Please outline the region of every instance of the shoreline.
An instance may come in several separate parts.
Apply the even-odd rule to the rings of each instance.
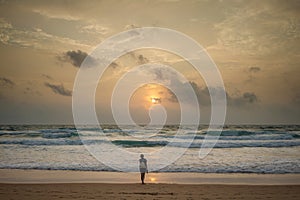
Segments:
[[[136,200],[141,199],[145,200],[162,199],[182,199],[197,200],[201,199],[205,200],[212,199],[224,200],[233,199],[241,199],[245,200],[260,199],[271,199],[280,200],[284,199],[293,200],[298,200],[300,197],[300,185],[205,185],[169,184],[148,184],[144,185],[138,184],[120,184],[98,183],[63,183],[59,184],[0,184],[0,199],[21,200],[39,200],[43,199],[48,200],[68,199],[73,200],[98,199],[105,200],[117,199]]]
[[[0,169],[0,183],[5,184],[38,184],[73,183],[88,183],[129,184],[140,183],[140,177],[139,173],[125,172],[81,171],[59,170],[45,170],[23,169]],[[150,173],[146,175],[146,183],[157,184],[176,184],[211,185],[300,185],[300,174],[263,174],[241,173],[198,173],[182,172]]]
[[[238,199],[248,200],[257,199],[272,199],[281,200],[283,199],[296,200],[300,199],[300,174],[210,174],[188,173],[149,173],[146,177],[146,184],[142,185],[139,180],[140,176],[139,173],[105,172],[77,171],[37,170],[0,169],[0,199],[23,200],[58,200],[63,199],[74,200],[97,199],[105,200],[116,199],[136,200],[141,199],[145,200],[162,199],[187,199],[191,200],[206,199],[219,199],[217,200]],[[151,181],[151,177],[156,178],[155,181]]]

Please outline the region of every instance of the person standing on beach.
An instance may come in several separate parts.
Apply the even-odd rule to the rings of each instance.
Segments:
[[[141,175],[141,178],[142,184],[146,184],[144,182],[145,176],[146,171],[148,174],[147,160],[145,159],[143,154],[140,155],[139,163],[139,167]]]

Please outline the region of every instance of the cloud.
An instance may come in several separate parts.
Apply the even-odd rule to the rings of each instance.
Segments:
[[[5,33],[7,32],[4,30],[7,30],[12,29],[12,25],[4,20],[5,19],[0,18],[0,42],[4,44],[8,44],[10,39],[9,35]]]
[[[199,104],[199,105],[206,106],[210,106],[211,104],[210,99],[210,95],[208,87],[202,87],[198,86],[198,84],[192,81],[188,81],[190,82],[186,82],[176,86],[181,88],[180,89],[184,91],[187,87],[189,83],[190,84],[194,91],[198,100]],[[241,106],[258,103],[258,98],[256,94],[252,92],[246,92],[241,95],[234,96],[230,95],[226,92],[227,99],[228,105],[233,106]],[[166,99],[172,102],[178,102],[178,100],[174,93],[171,91],[169,91],[169,97]],[[211,95],[217,95],[219,90],[221,89],[215,88],[210,88],[211,92]],[[184,100],[188,101],[188,97]]]
[[[140,64],[144,64],[149,62],[149,60],[145,57],[143,55],[139,55],[138,58],[138,63]]]
[[[251,93],[247,92],[243,94],[243,98],[246,102],[250,103],[254,103],[258,101],[258,99],[255,93]]]
[[[113,62],[110,64],[110,68],[111,67],[114,69],[118,67],[120,65],[118,64],[119,63]]]
[[[57,56],[57,59],[62,62],[66,62],[70,63],[75,67],[80,67],[83,61],[85,61],[85,66],[88,67],[92,67],[96,65],[97,63],[96,59],[89,55],[85,52],[80,50],[74,51],[75,50],[71,50],[66,52],[61,56]],[[113,65],[112,67],[114,68],[118,65],[115,63],[111,64]]]
[[[50,10],[42,9],[34,9],[33,12],[36,13],[37,13],[45,17],[52,19],[61,19],[69,21],[75,21],[79,20],[79,18],[74,16],[68,15],[64,13],[65,14],[59,13],[54,13],[52,12],[51,14]],[[52,8],[51,10],[53,10]]]
[[[134,29],[137,28],[141,28],[141,26],[133,24],[129,24],[131,25],[127,25],[123,28],[126,30]]]
[[[45,82],[45,86],[50,88],[54,93],[59,94],[65,96],[72,96],[72,91],[67,89],[63,86],[63,84],[58,85],[47,83],[49,82]]]
[[[7,78],[3,77],[0,77],[0,87],[11,88],[15,86],[15,83],[11,80]]]
[[[7,45],[27,48],[42,49],[57,51],[58,49],[63,50],[67,46],[70,48],[90,48],[90,46],[79,42],[79,41],[67,37],[63,37],[51,34],[46,32],[40,28],[22,29],[18,27],[13,26],[13,25],[2,18],[0,18],[0,43]]]
[[[135,62],[139,65],[145,64],[150,62],[148,58],[141,54],[138,54],[134,52],[131,52],[127,54],[130,55],[132,60]]]
[[[224,52],[224,49],[234,52],[238,52],[241,55],[271,56],[283,54],[294,54],[299,52],[299,44],[295,41],[299,41],[299,23],[298,16],[295,12],[295,8],[299,7],[299,3],[290,1],[287,3],[284,1],[260,1],[258,2],[252,1],[247,3],[243,2],[236,5],[235,9],[228,13],[226,18],[220,22],[214,25],[215,29],[217,32],[218,44]]]
[[[175,73],[166,68],[161,67],[159,68],[149,68],[148,70],[149,72],[154,74],[155,77],[154,78],[155,80],[162,81],[168,80],[173,76],[177,77]]]
[[[198,86],[195,82],[191,81],[187,82],[183,82],[177,81],[178,82],[171,81],[173,82],[171,87],[175,87],[177,88],[176,91],[178,91],[178,95],[181,95],[184,102],[185,101],[187,103],[189,102],[191,97],[186,96],[186,92],[189,88],[189,84],[191,86],[194,91],[196,96],[198,100],[199,105],[201,105],[205,106],[210,105],[210,98],[209,94],[208,89],[207,87],[202,88]],[[178,100],[175,94],[170,90],[168,90],[168,93],[166,99],[170,102],[176,103]]]
[[[246,92],[244,93],[240,96],[233,96],[227,95],[228,104],[234,106],[240,106],[248,104],[253,104],[258,102],[258,98],[256,94],[252,92]]]
[[[191,100],[194,96],[188,96],[191,94],[187,92],[189,91],[191,86],[194,91],[200,105],[209,105],[210,103],[210,98],[209,94],[208,89],[207,87],[201,88],[203,87],[199,87],[197,83],[192,81],[187,81],[179,77],[178,74],[171,70],[167,68],[163,67],[148,67],[146,71],[146,73],[153,74],[154,81],[155,80],[164,83],[165,83],[178,94],[181,98],[181,100],[188,104],[192,102]],[[161,93],[165,95],[165,99],[170,102],[174,102],[172,103],[178,102],[178,99],[174,93],[170,90],[169,89],[167,93]],[[216,89],[212,89],[212,91],[217,91]]]
[[[108,33],[109,29],[106,27],[101,26],[96,24],[91,24],[93,25],[86,25],[81,27],[80,30],[81,33],[94,34],[92,35],[100,34],[104,35]]]
[[[253,104],[258,102],[258,98],[256,94],[252,92],[246,92],[241,95],[235,96],[233,96],[229,95],[226,91],[227,101],[229,105],[238,106],[249,104]],[[197,97],[200,105],[210,105],[210,95],[208,87],[204,87],[202,88],[198,86],[195,82],[189,82],[194,90]],[[221,89],[215,88],[210,88],[211,92],[211,95],[217,95],[219,90]]]
[[[246,84],[254,82],[256,79],[256,75],[254,75],[261,71],[261,68],[259,67],[249,67],[246,72],[248,73],[248,79],[247,79],[243,82]]]
[[[80,67],[81,64],[88,55],[87,53],[80,50],[76,50],[78,51],[67,51],[65,54],[66,59],[71,62],[72,65],[76,67]]]
[[[192,87],[197,98],[198,102],[200,106],[204,106],[206,107],[211,106],[211,95],[218,99],[223,92],[223,89],[218,87],[211,87],[203,86],[199,85],[196,81],[187,81],[181,78],[173,71],[167,68],[163,67],[147,67],[145,73],[153,75],[153,79],[162,83],[166,83],[173,91],[169,90],[166,92],[159,92],[163,96],[162,100],[168,101],[172,103],[177,103],[179,99],[176,95],[180,96],[182,103],[188,104],[193,103],[191,93],[186,92]],[[237,107],[243,106],[254,105],[259,102],[259,98],[254,92],[250,92],[246,91],[242,93],[238,92],[234,94],[230,94],[225,91],[227,100],[227,105]],[[176,90],[176,94],[172,92]],[[256,72],[259,69],[255,69]]]

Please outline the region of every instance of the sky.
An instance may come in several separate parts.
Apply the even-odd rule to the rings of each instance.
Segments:
[[[73,124],[72,105],[73,84],[82,62],[100,43],[109,37],[124,31],[144,27],[161,27],[176,30],[189,36],[202,45],[216,64],[224,81],[227,97],[227,107],[226,124],[300,124],[300,86],[299,82],[300,68],[300,1],[260,0],[247,1],[237,0],[220,1],[208,0],[151,0],[55,1],[9,1],[1,0],[0,5],[0,124]],[[119,58],[108,67],[98,84],[95,101],[98,118],[102,123],[110,123],[114,121],[110,105],[112,92],[118,80],[125,74],[138,65],[157,62],[169,65],[184,75],[187,81],[172,82],[180,90],[184,91],[189,82],[198,97],[201,113],[201,123],[208,123],[210,116],[210,101],[205,83],[202,78],[191,65],[172,53],[154,49],[143,49],[131,52]],[[167,123],[178,123],[180,119],[180,108],[177,97],[168,89],[158,84],[147,84],[137,89],[131,97],[129,105],[131,116],[137,123],[149,123],[149,111],[159,104],[167,110]],[[163,68],[146,70],[145,74],[152,74],[154,79],[173,81],[171,75],[164,76]],[[151,98],[157,98],[153,103]],[[122,99],[117,100],[122,104]]]

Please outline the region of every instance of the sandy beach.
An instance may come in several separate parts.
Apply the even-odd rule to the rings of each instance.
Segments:
[[[39,170],[11,170],[0,169],[0,199],[61,199],[162,199],[237,199],[300,199],[300,175],[296,174],[266,175],[252,174],[211,174],[189,173],[149,173],[147,177],[147,184],[143,185],[139,183],[138,173],[96,172]]]
[[[66,184],[0,184],[0,199],[22,199],[26,200],[43,199],[112,199],[131,199],[129,200],[148,199],[193,199],[197,200],[202,199],[269,199],[293,199],[298,200],[300,197],[300,185],[281,186],[243,185],[201,185],[179,184],[148,184],[144,185],[138,184],[114,184],[92,183],[78,183],[70,184],[64,183]]]

